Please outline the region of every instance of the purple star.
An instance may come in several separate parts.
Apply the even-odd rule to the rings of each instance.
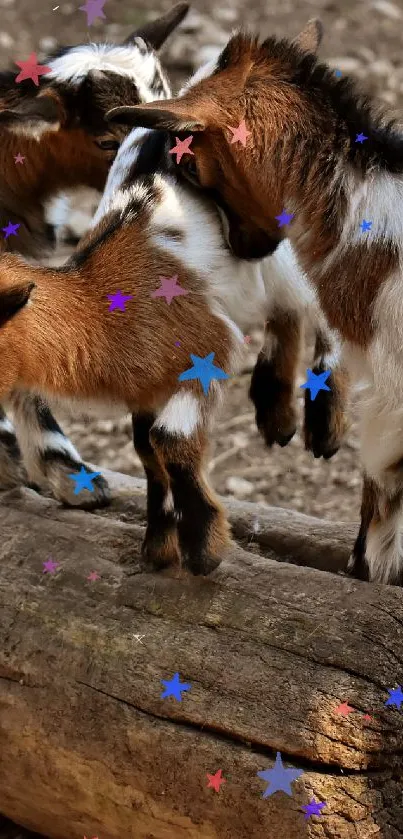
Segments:
[[[326,802],[316,802],[313,798],[308,805],[304,805],[302,808],[305,812],[305,819],[309,819],[312,815],[321,815],[321,809],[326,806]]]
[[[17,231],[21,224],[17,224],[13,225],[9,220],[8,226],[2,229],[5,234],[5,239],[6,239],[11,235],[17,235]]]
[[[362,144],[366,139],[367,141],[368,137],[362,133],[358,134],[356,134],[356,138],[355,142],[357,143],[361,143]]]
[[[281,227],[290,223],[290,222],[293,218],[295,214],[293,213],[287,213],[285,209],[280,215],[275,217],[279,222],[279,227]]]
[[[54,574],[58,566],[58,563],[56,563],[50,559],[45,562],[43,562],[43,573],[47,573]]]
[[[105,19],[107,18],[103,12],[103,7],[106,1],[107,0],[86,0],[85,5],[79,8],[87,13],[87,25],[89,26],[99,17]]]
[[[111,300],[109,310],[110,312],[116,309],[125,312],[125,303],[129,300],[133,299],[133,295],[124,295],[120,290],[116,294],[112,295],[107,295],[109,301]]]
[[[189,292],[177,284],[178,275],[175,275],[170,278],[161,276],[159,279],[161,280],[161,287],[151,293],[151,297],[156,298],[164,296],[169,306],[174,297],[179,296],[187,295]]]

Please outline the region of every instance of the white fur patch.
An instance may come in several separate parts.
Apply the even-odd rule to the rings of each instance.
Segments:
[[[6,432],[11,434],[14,433],[14,428],[12,424],[8,418],[4,417],[5,418],[0,419],[0,433],[2,432]]]
[[[180,96],[184,94],[188,90],[202,80],[211,76],[217,67],[217,60],[220,54],[221,50],[220,48],[217,48],[217,56],[207,62],[196,70],[192,76],[187,80],[180,90],[178,95]]]
[[[176,393],[168,402],[154,423],[154,427],[158,428],[169,433],[189,437],[196,429],[202,418],[199,400],[193,394],[189,393]]]
[[[119,46],[108,44],[96,44],[93,43],[72,48],[63,55],[50,61],[51,72],[47,75],[47,79],[51,79],[76,85],[80,84],[87,74],[92,71],[107,71],[132,78],[138,89],[141,101],[150,101],[150,98],[165,98],[170,95],[170,91],[157,56],[153,51],[142,52],[136,44],[131,44]],[[157,70],[163,85],[163,91],[155,91],[153,97],[150,97],[152,81]]]

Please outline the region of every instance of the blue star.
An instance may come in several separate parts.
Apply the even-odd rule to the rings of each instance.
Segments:
[[[399,710],[401,705],[403,702],[403,692],[401,686],[399,686],[395,689],[387,689],[390,695],[386,701],[384,705],[395,705]]]
[[[334,72],[334,76],[335,74],[336,78],[340,78],[342,75],[342,74],[341,70],[337,69]]]
[[[362,232],[367,232],[365,231],[371,230],[372,222],[373,221],[367,221],[364,219],[361,224],[361,228]]]
[[[9,221],[8,225],[4,228],[2,228],[2,230],[5,234],[5,239],[6,239],[11,235],[17,235],[17,231],[21,225],[19,224],[13,224]]]
[[[257,775],[261,778],[269,782],[271,789],[267,788],[261,797],[265,798],[280,790],[285,791],[288,795],[292,795],[291,783],[303,774],[303,770],[298,770],[294,768],[285,769],[281,759],[281,753],[277,751],[275,764],[272,769],[257,772]]]
[[[285,209],[280,215],[275,217],[279,222],[278,227],[281,227],[286,225],[290,223],[290,222],[293,218],[295,214],[293,213],[287,213]]]
[[[310,390],[311,394],[311,400],[314,401],[319,391],[322,390],[330,391],[330,387],[325,384],[327,379],[331,373],[331,370],[324,371],[323,373],[317,374],[313,373],[311,369],[307,368],[307,381],[299,387],[301,388]]]
[[[361,143],[362,144],[366,139],[367,141],[368,137],[362,133],[358,134],[356,134],[356,138],[355,142],[357,143]]]
[[[179,382],[190,380],[199,379],[202,385],[204,394],[207,394],[210,384],[213,379],[226,379],[230,377],[221,368],[217,367],[213,364],[215,353],[213,352],[202,358],[196,355],[190,354],[191,359],[193,363],[193,367],[188,369],[180,374],[178,378]]]
[[[309,819],[311,816],[315,815],[319,816],[321,814],[320,810],[326,806],[326,802],[316,802],[313,798],[310,803],[302,807],[305,813],[305,819]]]
[[[184,683],[180,683],[180,677],[178,672],[174,674],[172,679],[167,681],[165,680],[160,680],[165,687],[165,691],[161,694],[161,698],[166,698],[170,696],[174,696],[178,701],[182,701],[181,691],[186,691],[191,689],[191,685]]]
[[[87,472],[82,465],[79,473],[68,474],[68,477],[74,480],[76,484],[74,491],[74,495],[79,494],[82,489],[87,489],[92,492],[94,489],[91,483],[97,476],[102,474],[99,472]]]

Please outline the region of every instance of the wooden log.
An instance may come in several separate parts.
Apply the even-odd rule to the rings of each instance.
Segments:
[[[226,502],[235,534],[248,550],[236,545],[209,578],[194,578],[184,573],[143,573],[138,557],[144,532],[144,482],[108,472],[115,493],[111,510],[91,513],[67,510],[27,489],[3,494],[0,516],[0,812],[27,828],[58,839],[98,836],[102,839],[395,839],[403,838],[403,708],[385,707],[389,689],[403,683],[403,591],[397,588],[364,584],[318,568],[343,569],[353,541],[355,528],[260,505]],[[262,799],[267,784],[256,773],[272,767],[278,750],[286,764],[304,771],[292,785],[292,796],[280,791]],[[161,697],[161,679],[169,680],[176,673],[192,688],[182,694],[182,701]],[[301,807],[313,799],[327,803],[320,815],[306,819]],[[218,792],[207,786],[207,776],[221,769],[226,782]],[[54,575],[43,573],[43,563],[51,556],[59,568]],[[344,701],[354,709],[345,717],[334,710]],[[99,580],[86,580],[92,570],[99,572]]]

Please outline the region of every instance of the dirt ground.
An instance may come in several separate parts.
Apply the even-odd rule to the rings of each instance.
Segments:
[[[195,0],[192,12],[177,33],[172,36],[164,55],[164,61],[176,85],[224,43],[232,29],[240,24],[249,26],[261,34],[295,35],[310,17],[319,16],[325,25],[325,36],[321,54],[333,66],[360,79],[367,90],[377,95],[393,109],[402,112],[403,96],[403,0],[273,0],[269,2],[233,0],[227,5],[215,0]],[[361,479],[354,423],[342,450],[329,462],[317,461],[305,451],[300,437],[296,436],[286,449],[266,450],[255,428],[253,408],[248,399],[249,380],[260,338],[252,323],[249,330],[253,340],[245,356],[245,370],[229,382],[226,403],[212,436],[210,471],[212,481],[219,492],[290,508],[329,519],[358,520]],[[0,36],[0,56],[3,68],[14,60],[24,60],[34,50],[42,61],[55,46],[106,39],[119,42],[137,25],[173,4],[157,0],[151,5],[145,0],[107,0],[105,6],[106,21],[97,21],[88,30],[85,14],[77,9],[81,3],[52,0],[0,0],[1,23]],[[142,475],[142,468],[133,450],[130,434],[130,420],[65,421],[60,417],[64,428],[85,458],[99,465],[136,475]],[[309,352],[301,366],[299,383],[303,383],[310,358]]]

